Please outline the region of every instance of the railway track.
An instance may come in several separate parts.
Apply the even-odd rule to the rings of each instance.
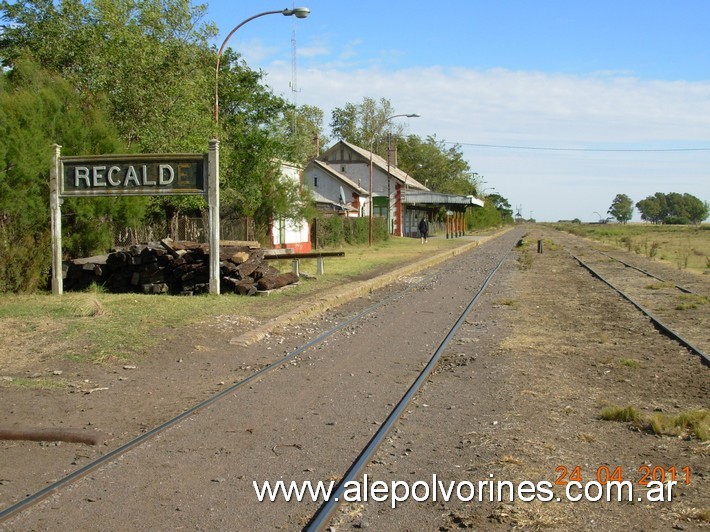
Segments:
[[[691,288],[672,278],[672,271],[663,274],[655,273],[605,252],[594,249],[580,239],[558,231],[556,238],[568,248],[573,258],[584,268],[647,316],[660,331],[678,342],[700,358],[703,364],[710,365],[710,337],[706,322],[703,318],[707,311],[702,308],[707,304],[708,296],[696,288]]]
[[[418,290],[431,290],[443,275],[438,269],[412,282],[406,284],[403,288],[360,310],[351,316],[330,327],[317,336],[265,367],[143,434],[21,500],[0,512],[0,525],[51,496],[64,490],[79,480],[110,464],[114,464],[132,451],[156,441],[163,434],[226,398],[235,396],[240,389],[249,389],[255,383],[280,369],[287,368],[308,351],[322,346],[339,333],[350,328],[357,328],[360,322],[372,319],[372,315],[383,308],[403,299],[409,294]],[[492,269],[484,274],[476,273],[483,280],[473,298],[458,305],[465,307],[453,325],[447,325],[443,339],[428,360],[423,369],[373,436],[368,445],[360,454],[359,464],[364,465],[400,415],[402,411],[435,367],[441,354],[503,263],[519,236],[512,232],[499,238],[503,243],[490,253],[495,256]],[[309,529],[322,529],[334,511],[336,506],[329,506],[321,509],[315,514]],[[351,468],[350,474],[357,475],[359,468]]]
[[[519,235],[514,232],[498,239],[496,246],[483,246],[470,255],[486,255],[485,260],[458,259],[417,278],[412,278],[373,296],[373,301],[332,321],[324,320],[320,333],[263,369],[242,380],[118,450],[35,494],[35,499],[0,513],[0,522],[16,517],[10,528],[63,528],[82,519],[88,522],[102,518],[102,527],[144,528],[169,523],[171,528],[198,526],[203,529],[225,529],[257,522],[260,528],[325,529],[338,511],[337,495],[346,483],[360,475],[421,385],[426,381],[462,322],[472,323],[467,317],[505,260]],[[284,504],[241,506],[230,515],[229,502],[255,497],[244,478],[338,478],[336,492],[324,505],[302,503],[295,507]],[[394,340],[384,335],[385,317],[399,314],[411,317],[411,328]],[[283,409],[278,426],[268,429],[259,425],[264,408]],[[417,306],[414,297],[420,293],[438,294],[442,317],[433,308]],[[355,347],[380,334],[387,346],[382,352],[364,349],[360,359]],[[196,470],[204,472],[203,484],[182,488],[195,473],[186,476],[184,462],[194,461]],[[54,494],[59,496],[25,520],[24,510]],[[378,365],[402,365],[401,371],[380,380]],[[173,508],[147,507],[141,499],[150,494],[152,501],[169,499]],[[217,475],[209,472],[216,457],[240,456],[220,463],[224,471]],[[589,263],[595,253],[576,248],[574,258]],[[319,371],[336,363],[342,365],[331,380]],[[224,515],[221,521],[209,514],[218,504]],[[143,468],[149,467],[153,478],[137,480]],[[334,434],[322,436],[323,427],[336,433],[339,443],[332,449]],[[68,491],[64,489],[86,475],[92,477]],[[256,444],[251,439],[270,431],[274,434]],[[611,272],[629,270],[617,265],[602,274],[611,277]],[[593,269],[602,270],[610,259],[604,258]],[[129,510],[140,507],[134,522]],[[372,364],[372,370],[363,369],[363,363]],[[277,404],[276,399],[285,396],[288,400]],[[458,281],[458,287],[442,289]],[[426,329],[424,336],[414,333]]]

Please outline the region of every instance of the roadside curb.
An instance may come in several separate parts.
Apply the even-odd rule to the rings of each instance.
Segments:
[[[276,329],[300,322],[370,293],[396,281],[403,277],[413,274],[471,250],[507,232],[513,228],[506,228],[491,235],[485,236],[475,241],[405,266],[383,275],[364,281],[354,283],[343,289],[338,289],[321,294],[309,300],[295,309],[256,328],[231,339],[229,344],[247,348],[269,336]]]

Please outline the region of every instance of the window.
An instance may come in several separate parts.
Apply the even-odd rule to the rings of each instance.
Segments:
[[[318,178],[317,176],[313,176],[313,185],[314,187],[318,187]]]

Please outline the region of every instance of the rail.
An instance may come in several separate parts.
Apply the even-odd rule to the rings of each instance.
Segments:
[[[640,304],[619,288],[613,284],[590,266],[576,256],[572,256],[576,261],[593,275],[615,291],[650,319],[659,330],[679,343],[691,352],[701,357],[702,364],[710,365],[710,356],[672,329]]]

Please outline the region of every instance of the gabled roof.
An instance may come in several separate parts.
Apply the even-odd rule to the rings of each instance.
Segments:
[[[312,164],[330,175],[334,178],[356,191],[361,196],[369,196],[368,191],[347,177],[347,176],[336,170],[331,166],[324,162],[314,158],[308,165]]]
[[[311,190],[313,198],[317,205],[324,206],[332,210],[338,211],[351,212],[357,212],[358,210],[349,203],[342,204],[331,200],[325,197],[319,193],[315,191]]]
[[[389,173],[392,177],[411,188],[427,191],[429,189],[411,176],[394,165],[389,165]],[[359,154],[364,158],[369,161],[371,152],[341,139],[340,143]],[[373,166],[378,167],[382,172],[386,174],[388,170],[387,160],[373,152],[372,155]],[[330,152],[337,144],[326,151],[326,153]]]

